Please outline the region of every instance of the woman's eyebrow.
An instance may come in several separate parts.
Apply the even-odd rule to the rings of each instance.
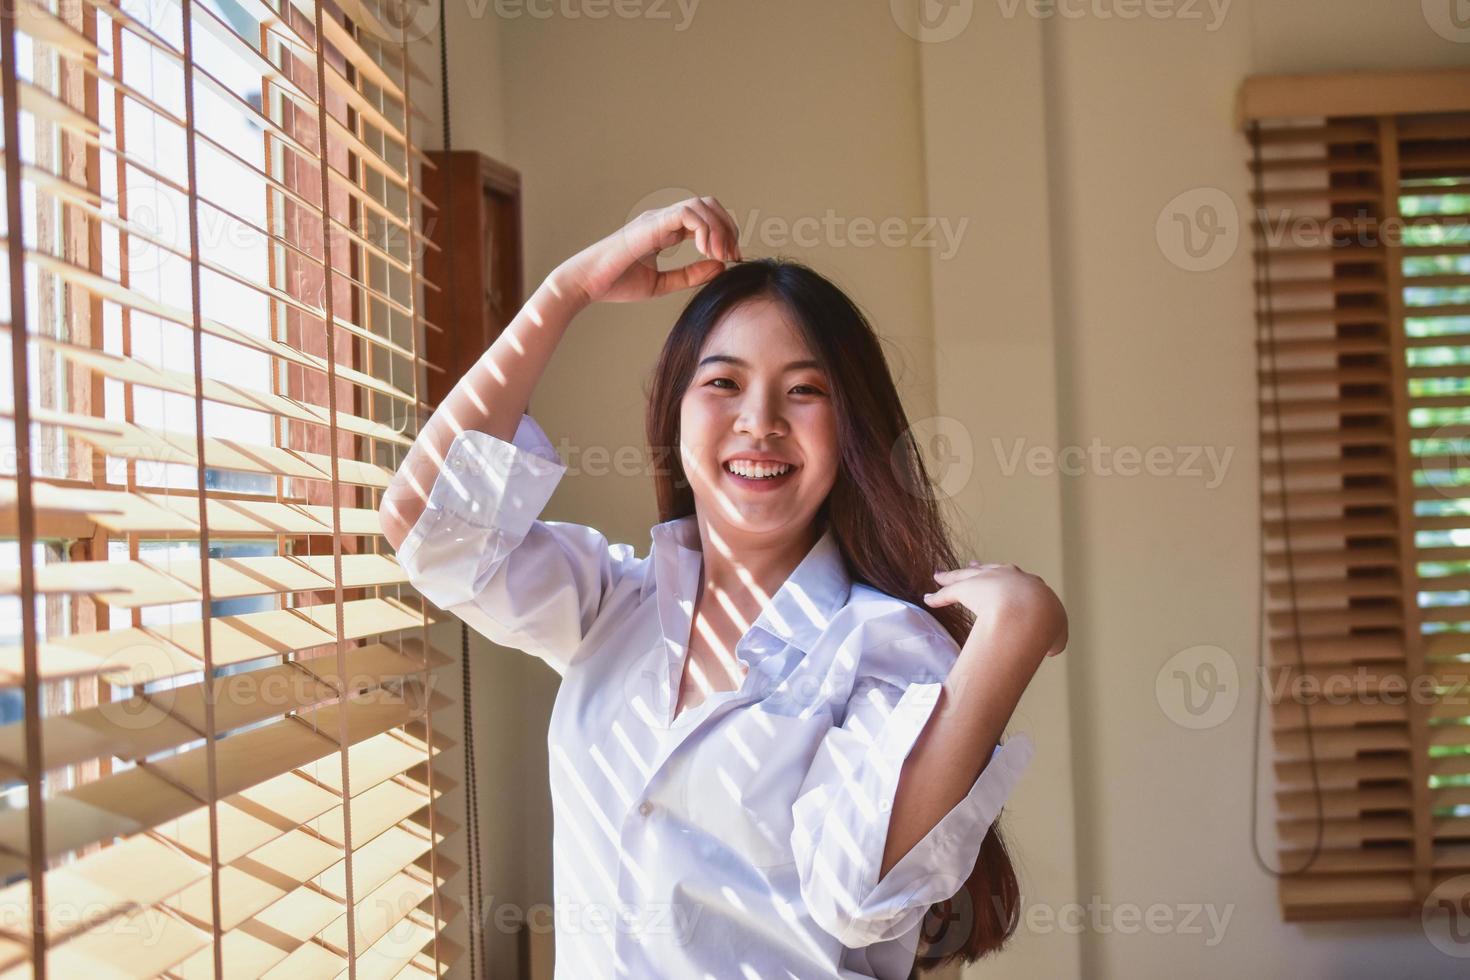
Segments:
[[[700,361],[697,367],[702,367],[710,363],[721,362],[733,364],[742,367],[750,367],[750,363],[736,356],[724,354],[714,354],[706,357]],[[817,361],[808,359],[790,362],[783,368],[783,372],[789,372],[802,369],[821,369]]]

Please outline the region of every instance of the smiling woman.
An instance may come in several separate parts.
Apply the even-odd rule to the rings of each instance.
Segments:
[[[899,979],[948,959],[971,960],[1001,947],[1017,919],[1019,888],[996,822],[1033,753],[1024,734],[1001,743],[1001,731],[1043,655],[1065,644],[1065,620],[1049,589],[1024,573],[957,570],[926,609],[936,570],[957,563],[877,337],[854,303],[811,268],[779,260],[740,261],[733,222],[714,198],[698,198],[650,213],[562,264],[430,420],[385,498],[383,521],[409,579],[426,597],[497,642],[539,656],[562,675],[549,727],[558,977],[684,976],[814,976]],[[539,517],[567,468],[523,405],[572,315],[594,300],[637,300],[700,282],[652,369],[646,422],[660,516],[646,558],[588,526]],[[689,236],[711,261],[661,273],[655,254]],[[583,911],[618,908],[619,928],[587,928]]]
[[[756,522],[765,533],[815,510],[830,491],[837,469],[837,428],[828,380],[818,361],[809,357],[802,334],[780,303],[758,296],[731,309],[705,340],[705,350],[679,408],[682,462],[697,495],[718,503],[728,521]]]

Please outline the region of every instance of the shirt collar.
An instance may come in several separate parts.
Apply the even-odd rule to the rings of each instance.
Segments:
[[[850,597],[851,581],[836,538],[829,525],[765,607],[754,625],[804,652],[809,652]],[[674,644],[673,636],[686,637],[703,562],[696,515],[692,514],[654,525],[650,557],[658,592],[674,599],[673,605],[686,615],[675,621],[666,622],[666,635]]]

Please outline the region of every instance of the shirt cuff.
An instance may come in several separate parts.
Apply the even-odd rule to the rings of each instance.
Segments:
[[[512,537],[523,537],[543,510],[567,468],[539,425],[527,414],[522,414],[511,443],[479,430],[463,430],[455,436],[430,494],[428,506],[454,515],[475,526],[494,528]]]
[[[929,906],[955,896],[973,872],[984,838],[1034,756],[1034,746],[1026,733],[1016,733],[997,745],[989,761],[964,796],[861,898],[851,923],[857,939],[865,945],[897,938],[919,923]],[[875,793],[889,819],[872,822],[873,838],[866,843],[874,878],[880,868],[903,765],[936,706],[942,682],[911,684],[885,723],[874,747],[882,780]]]
[[[943,681],[909,683],[896,698],[875,692],[895,689],[885,681],[872,693],[854,695],[845,722],[828,733],[793,809],[795,824],[791,842],[809,915],[847,948],[859,948],[901,937],[918,925],[931,905],[954,897],[972,874],[985,837],[1030,761],[1034,750],[1029,737],[1019,732],[997,745],[990,759],[962,798],[879,880],[881,867],[903,765],[937,705]]]
[[[986,766],[965,796],[888,871],[863,903],[864,914],[880,920],[891,909],[900,910],[922,899],[922,907],[946,900],[958,892],[973,871],[984,838],[1034,756],[1034,746],[1026,733],[1016,733],[997,746]]]
[[[429,494],[424,510],[395,553],[411,582],[425,597],[443,609],[473,599],[473,582],[483,567],[498,562],[524,539],[550,499],[567,468],[537,423],[523,412],[511,443],[479,430],[463,430],[455,436]]]

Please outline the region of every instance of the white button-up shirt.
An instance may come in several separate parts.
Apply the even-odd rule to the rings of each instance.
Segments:
[[[738,690],[715,693],[673,718],[703,563],[694,515],[654,525],[648,557],[584,525],[538,518],[567,468],[535,421],[523,414],[511,444],[476,430],[457,435],[422,516],[397,552],[410,581],[425,597],[495,642],[540,657],[562,676],[548,730],[553,832],[555,957],[557,978],[905,978],[910,973],[926,908],[958,893],[976,863],[981,841],[1033,756],[1031,741],[1021,732],[1003,741],[964,798],[879,881],[878,875],[901,766],[930,715],[960,648],[927,610],[850,579],[831,529],[811,548],[733,651],[748,670]]]

